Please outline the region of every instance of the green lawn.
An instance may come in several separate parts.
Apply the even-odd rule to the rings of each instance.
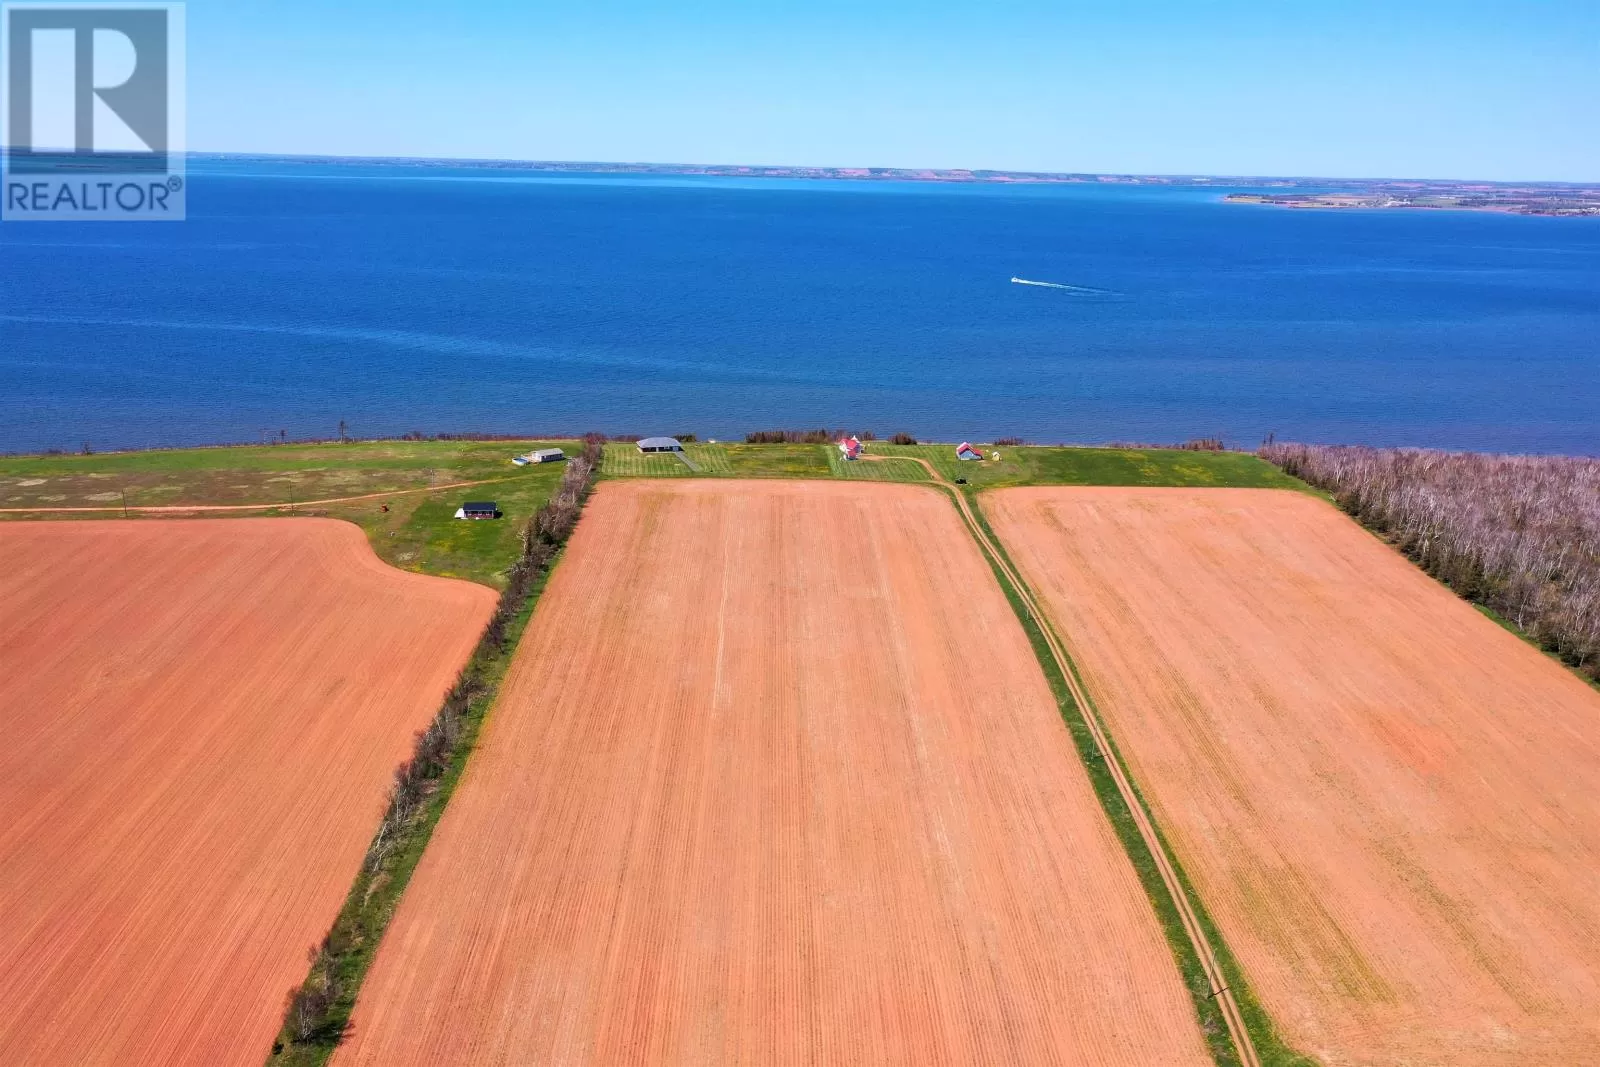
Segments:
[[[613,442],[606,445],[602,474],[606,477],[671,477],[828,478],[829,465],[822,445],[686,444],[685,453],[699,470],[693,470],[671,453],[642,454],[632,442]]]
[[[891,461],[862,460],[846,461],[837,448],[829,446],[826,450],[828,465],[833,476],[847,480],[926,483],[931,481],[929,474],[920,464],[902,459]],[[869,454],[889,454],[891,450],[889,446],[868,445]]]
[[[957,459],[952,445],[895,446],[875,443],[868,446],[870,454],[916,456],[929,460],[947,479],[965,478],[976,489],[1032,485],[1160,486],[1277,488],[1304,489],[1304,485],[1251,454],[1231,452],[1199,452],[1179,450],[1070,447],[1008,447],[978,446],[986,458],[998,454],[999,461],[964,462]]]
[[[304,509],[305,512],[350,520],[363,528],[378,555],[392,565],[415,572],[467,579],[501,589],[505,584],[505,573],[518,556],[521,530],[533,513],[549,499],[565,468],[561,463],[525,467],[513,479],[487,486]],[[454,518],[454,511],[467,499],[493,499],[504,515],[499,521],[463,521]],[[381,511],[386,503],[390,512]]]
[[[1026,480],[1015,484],[1049,484],[1220,487],[1306,489],[1306,485],[1252,454],[1232,452],[1202,452],[1154,449],[1025,448],[1002,450],[1003,464],[1014,459],[1027,471]],[[974,484],[983,484],[982,476],[973,477]]]
[[[1253,455],[1234,452],[1198,452],[1181,450],[1027,446],[1005,447],[980,446],[986,458],[999,453],[999,461],[963,462],[956,458],[954,444],[895,445],[874,441],[866,444],[866,454],[886,459],[845,461],[833,445],[688,445],[685,449],[700,469],[697,473],[669,454],[642,455],[629,443],[608,444],[604,473],[607,477],[795,477],[900,482],[929,482],[928,471],[912,459],[927,460],[948,481],[963,478],[976,489],[1034,485],[1158,486],[1280,488],[1306,491],[1307,486]]]
[[[603,447],[602,475],[606,477],[693,477],[696,473],[671,453],[641,453],[634,444],[626,442],[610,442]]]
[[[825,478],[830,475],[825,449],[831,446],[809,445],[759,445],[731,444],[726,446],[732,474],[737,477],[758,477]]]
[[[1032,485],[1159,486],[1277,488],[1305,490],[1305,485],[1251,454],[1230,452],[1197,452],[1180,450],[1067,447],[979,447],[986,457],[999,454],[999,461],[964,462],[956,459],[953,445],[898,446],[874,442],[867,446],[868,454],[892,457],[916,457],[928,460],[946,479],[964,478],[976,489]],[[847,463],[841,459],[831,460],[837,476],[877,480],[926,481],[926,474],[917,463],[897,461]]]
[[[392,442],[234,447],[91,455],[0,457],[0,508],[53,507],[102,507],[114,510],[79,515],[7,514],[0,519],[117,518],[124,498],[129,507],[254,504],[282,504],[277,510],[240,514],[315,515],[347,519],[364,528],[378,556],[401,569],[473,580],[498,588],[517,553],[518,528],[547,499],[565,467],[561,464],[514,466],[510,457],[538,447],[561,447],[574,454],[573,442]],[[454,520],[454,510],[467,499],[495,499],[506,517],[496,523]],[[311,500],[428,488],[434,485],[489,480],[493,484],[334,504],[305,504]]]
[[[708,475],[728,475],[733,473],[729,453],[725,445],[712,443],[692,443],[684,446],[689,459],[699,468],[701,473]]]

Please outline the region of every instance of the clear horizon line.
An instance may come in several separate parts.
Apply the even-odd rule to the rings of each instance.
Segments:
[[[291,152],[188,150],[186,157],[215,157],[386,162],[412,161],[432,163],[487,164],[564,167],[645,167],[684,170],[700,168],[724,170],[787,170],[924,172],[942,175],[996,175],[1043,179],[1082,178],[1156,178],[1169,180],[1244,181],[1256,180],[1341,183],[1399,183],[1424,182],[1517,187],[1600,188],[1600,179],[1585,181],[1542,179],[1494,179],[1453,177],[1383,176],[1339,177],[1320,175],[1178,172],[1101,171],[1041,171],[986,167],[945,167],[888,165],[670,162],[639,160],[573,160],[483,156],[377,155],[350,155],[310,152]]]

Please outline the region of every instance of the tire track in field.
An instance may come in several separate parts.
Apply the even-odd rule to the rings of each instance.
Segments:
[[[1218,960],[1147,811],[1113,746],[1098,714],[1081,683],[1074,664],[1031,591],[979,523],[963,493],[923,457],[862,456],[878,462],[897,460],[921,463],[935,483],[950,493],[967,527],[994,565],[1006,576],[1041,633],[1093,737],[1096,747],[1112,776],[1156,865],[1164,884],[1176,908],[1186,934],[1204,968],[1210,988],[1210,996],[1221,1006],[1233,1043],[1247,1067],[1262,1067],[1233,992],[1229,989]]]

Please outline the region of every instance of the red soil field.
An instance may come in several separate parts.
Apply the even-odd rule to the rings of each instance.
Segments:
[[[490,589],[404,573],[380,563],[357,527],[328,519],[0,523],[0,882],[0,1062],[8,1066],[261,1065],[281,1024],[286,995],[306,972],[307,950],[330,926],[380,817],[389,778],[466,660],[496,602]]]
[[[1331,1065],[1531,1065],[1600,1063],[1600,693],[1489,620],[1320,499],[1277,490],[1011,489],[984,496],[984,505],[1010,553],[1048,606],[1146,796],[1258,996],[1293,1045]]]
[[[1145,895],[1096,800],[1020,626],[948,500],[930,489],[880,483],[647,481],[602,484],[541,602],[477,750],[382,944],[335,1065],[676,1064],[1207,1064],[1194,1011]]]

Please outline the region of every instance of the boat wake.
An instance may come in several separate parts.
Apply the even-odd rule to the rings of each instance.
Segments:
[[[1010,281],[1014,284],[1048,288],[1087,295],[1102,296],[1112,296],[1116,295],[1113,291],[1104,289],[1045,281],[1031,280],[1013,276]]]

